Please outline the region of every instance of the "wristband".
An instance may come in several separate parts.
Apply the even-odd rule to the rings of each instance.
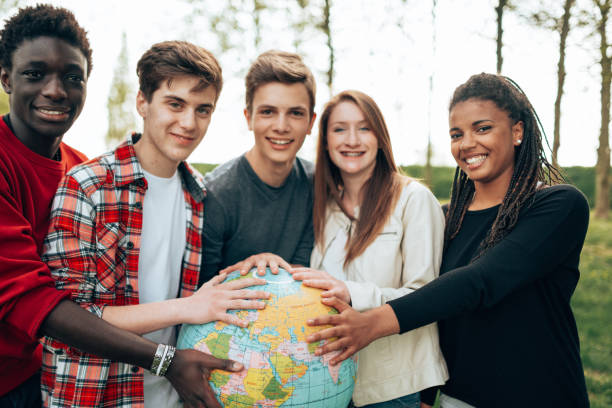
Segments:
[[[150,370],[151,374],[157,375],[157,373],[161,365],[161,363],[163,359],[164,352],[167,346],[163,344],[159,344],[157,347]]]
[[[166,373],[173,359],[176,349],[174,346],[168,345],[166,347],[166,352],[158,370],[159,370],[157,375],[160,376],[165,376]]]
[[[156,351],[150,370],[153,375],[160,376],[164,376],[166,373],[173,359],[176,349],[174,346],[169,345],[159,344]]]

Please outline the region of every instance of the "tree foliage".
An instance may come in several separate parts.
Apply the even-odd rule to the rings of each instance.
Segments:
[[[127,44],[125,32],[122,37],[122,45],[112,81],[110,94],[107,102],[108,118],[108,130],[105,138],[108,144],[124,139],[129,131],[134,130],[135,122],[133,113],[134,101],[131,84],[128,80],[129,74],[129,68]]]
[[[554,131],[552,153],[552,164],[558,168],[558,153],[560,146],[561,103],[564,91],[564,85],[566,76],[565,61],[566,57],[567,41],[571,26],[572,10],[575,4],[575,0],[564,0],[563,7],[552,7],[548,4],[541,3],[540,8],[533,11],[526,16],[529,22],[535,26],[544,28],[552,31],[559,35],[559,57],[557,65],[557,91],[554,108]]]
[[[307,57],[307,46],[318,48],[324,46],[327,50],[326,66],[323,71],[326,78],[325,83],[332,93],[336,56],[333,40],[332,22],[333,18],[333,0],[297,0],[293,1],[277,0],[230,0],[223,2],[211,3],[200,0],[184,0],[194,7],[186,22],[194,26],[206,25],[218,41],[210,43],[217,46],[212,50],[219,54],[220,58],[226,62],[223,66],[229,66],[241,76],[257,55],[270,48],[278,48],[283,42],[286,48]],[[271,47],[267,44],[275,44]]]

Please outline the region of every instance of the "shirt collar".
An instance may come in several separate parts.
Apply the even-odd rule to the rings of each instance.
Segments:
[[[114,179],[115,185],[118,187],[133,183],[145,187],[147,182],[135,152],[134,145],[141,137],[141,133],[132,133],[123,143],[116,148],[114,154],[115,158]],[[206,194],[202,176],[186,162],[181,162],[178,167],[178,170],[184,187],[196,202],[202,202]]]

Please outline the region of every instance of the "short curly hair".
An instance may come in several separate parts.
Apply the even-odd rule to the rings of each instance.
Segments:
[[[0,32],[0,66],[9,71],[12,69],[12,56],[24,40],[29,40],[44,36],[53,37],[63,40],[82,51],[87,61],[87,72],[88,78],[92,68],[92,53],[86,32],[78,23],[73,13],[67,9],[44,4],[40,4],[33,7],[20,8],[16,14],[5,21],[4,27]]]

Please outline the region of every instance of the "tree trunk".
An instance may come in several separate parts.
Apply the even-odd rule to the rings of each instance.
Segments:
[[[610,172],[610,156],[609,135],[610,113],[610,84],[612,79],[611,68],[611,58],[608,54],[608,49],[610,45],[607,39],[606,30],[611,4],[611,0],[594,0],[601,14],[601,19],[599,23],[598,30],[600,37],[601,67],[601,77],[602,81],[601,92],[601,125],[599,139],[599,146],[597,150],[596,179],[595,217],[601,219],[607,219],[609,214]]]
[[[574,0],[565,0],[564,9],[564,13],[562,17],[562,24],[560,33],[558,69],[558,77],[557,94],[554,107],[554,132],[552,154],[552,163],[555,167],[559,167],[558,162],[558,152],[560,145],[560,128],[561,106],[561,102],[564,90],[564,83],[566,74],[565,67],[565,62],[566,42],[570,28],[570,21],[571,9],[574,3]]]
[[[266,7],[261,0],[253,0],[253,12],[254,34],[254,45],[256,53],[260,52],[259,48],[261,43],[261,11]]]
[[[497,47],[496,51],[497,61],[497,73],[500,74],[502,70],[503,60],[502,52],[503,42],[503,25],[502,25],[504,9],[506,7],[508,0],[499,0],[498,5],[495,9],[497,16],[497,32],[496,43]]]
[[[428,135],[427,142],[426,159],[424,173],[425,184],[431,189],[433,185],[433,181],[432,166],[431,162],[433,150],[431,139],[431,129],[432,131],[431,117],[433,94],[434,71],[432,68],[429,79],[429,89],[428,112]],[[435,60],[437,43],[436,32],[436,12],[437,0],[433,0],[431,13],[432,17],[432,55]]]
[[[323,15],[323,22],[321,27],[327,39],[326,43],[328,48],[329,54],[329,64],[327,74],[327,84],[330,94],[330,98],[333,94],[333,82],[334,72],[335,54],[333,45],[332,40],[332,36],[330,24],[331,0],[325,0],[324,4]]]

